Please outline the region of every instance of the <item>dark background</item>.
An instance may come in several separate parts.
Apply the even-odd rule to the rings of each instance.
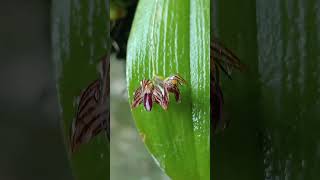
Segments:
[[[54,80],[54,73],[53,63],[51,59],[51,36],[50,32],[51,8],[51,1],[47,0],[1,0],[0,5],[0,20],[1,24],[0,31],[0,81],[1,85],[0,92],[0,138],[1,143],[0,148],[0,180],[29,179],[44,179],[49,180],[72,179],[61,135],[55,85]]]

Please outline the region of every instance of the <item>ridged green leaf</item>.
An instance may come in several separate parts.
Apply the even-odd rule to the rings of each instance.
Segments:
[[[148,149],[159,165],[173,180],[208,180],[210,175],[209,171],[210,167],[210,87],[210,66],[209,62],[210,26],[210,4],[209,0],[202,1],[190,0],[177,0],[173,1],[167,0],[150,1],[146,0],[141,0],[138,5],[131,31],[128,43],[127,58],[127,78],[129,98],[131,103],[134,91],[139,87],[141,79],[152,79],[154,74],[166,77],[175,74],[179,74],[187,81],[187,85],[180,87],[182,99],[181,103],[176,103],[173,96],[170,97],[170,103],[167,111],[163,110],[159,105],[154,105],[152,112],[147,112],[142,106],[131,110],[138,130],[142,138]]]

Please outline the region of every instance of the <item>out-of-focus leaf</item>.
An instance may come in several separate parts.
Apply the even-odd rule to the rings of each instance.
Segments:
[[[139,87],[141,79],[152,79],[154,74],[166,77],[177,73],[187,80],[188,84],[180,88],[183,101],[179,104],[175,102],[173,96],[170,97],[170,103],[167,111],[163,110],[159,105],[154,105],[151,112],[146,112],[142,106],[132,110],[133,115],[139,132],[148,149],[159,165],[173,180],[208,180],[210,175],[209,171],[210,167],[210,98],[210,66],[209,62],[210,26],[210,9],[209,0],[202,1],[190,0],[177,0],[173,1],[167,0],[151,1],[145,0],[141,0],[138,5],[128,44],[127,61],[127,77],[129,97],[130,101],[132,101],[134,90]]]
[[[236,179],[240,180],[273,179],[288,179],[292,180],[305,179],[319,179],[320,175],[320,142],[320,135],[318,129],[320,125],[320,84],[319,80],[320,74],[320,55],[319,51],[320,41],[320,2],[315,0],[305,1],[296,0],[286,1],[270,1],[258,0],[246,1],[227,0],[223,1],[213,1],[213,16],[212,21],[214,33],[227,44],[229,48],[234,50],[248,68],[247,72],[240,74],[233,74],[233,81],[226,80],[222,82],[226,104],[225,108],[227,112],[225,116],[231,120],[229,128],[221,135],[217,135],[215,139],[213,159],[213,179]]]
[[[70,137],[72,121],[76,118],[78,98],[83,90],[87,88],[89,84],[100,77],[98,67],[102,56],[107,55],[110,44],[109,37],[109,8],[108,1],[104,0],[90,1],[67,0],[65,1],[53,1],[52,27],[53,55],[56,68],[58,93],[60,101],[61,119],[64,137],[68,152],[70,152]],[[75,178],[81,180],[104,179],[109,179],[109,143],[105,133],[101,132],[87,143],[81,145],[77,151],[73,153],[69,153],[71,164]]]

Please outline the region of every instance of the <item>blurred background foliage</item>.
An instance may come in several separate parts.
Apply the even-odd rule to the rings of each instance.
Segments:
[[[235,52],[248,67],[247,72],[234,74],[232,81],[224,80],[222,84],[225,98],[226,110],[225,116],[231,120],[229,128],[222,134],[216,136],[213,153],[213,179],[236,179],[255,180],[259,179],[274,180],[313,180],[320,179],[320,134],[318,128],[320,124],[320,44],[320,0],[290,0],[280,1],[250,0],[246,1],[228,0],[212,0],[212,30],[213,34],[223,40],[226,45]]]
[[[111,47],[112,52],[117,54],[116,55],[117,59],[121,60],[125,60],[126,57],[127,43],[129,36],[133,19],[137,4],[138,4],[138,0],[111,0],[110,3],[110,12],[111,34],[110,34],[112,41],[112,49]]]

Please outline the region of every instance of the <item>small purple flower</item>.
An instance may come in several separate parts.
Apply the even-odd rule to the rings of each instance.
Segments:
[[[148,80],[144,80],[140,82],[140,87],[134,92],[134,96],[131,108],[135,108],[138,106],[143,103],[144,106],[147,111],[151,111],[152,110],[153,102],[155,102],[161,106],[164,110],[167,110],[169,102],[169,94],[170,92],[174,94],[177,102],[180,102],[180,93],[178,85],[181,85],[186,82],[183,78],[178,75],[174,75],[167,78],[163,80],[164,79],[156,75],[153,79],[153,81]]]
[[[181,76],[177,75],[172,75],[174,76],[171,76],[165,79],[164,82],[165,87],[169,93],[170,92],[173,93],[177,102],[180,102],[181,100],[179,87],[177,86],[184,84],[186,84],[186,82]]]
[[[153,83],[149,80],[144,80],[140,82],[140,87],[136,90],[134,94],[134,97],[131,108],[135,108],[138,106],[143,103],[144,106],[147,111],[151,111],[153,102],[153,92],[154,88]]]

